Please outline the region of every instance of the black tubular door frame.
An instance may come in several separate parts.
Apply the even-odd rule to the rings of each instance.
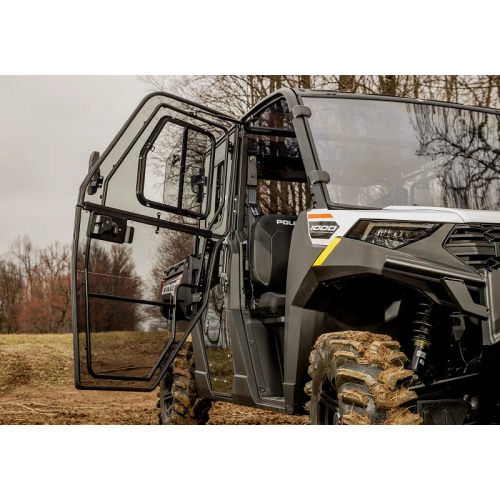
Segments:
[[[101,165],[125,133],[130,125],[140,112],[148,101],[155,97],[163,97],[194,107],[199,112],[236,125],[242,124],[242,121],[213,109],[181,97],[165,92],[155,92],[147,95],[139,104],[112,141],[90,170],[80,186],[77,205],[82,207],[85,202],[85,192],[88,184]],[[136,137],[125,151],[116,166],[123,161],[124,158],[129,152],[142,132],[150,122],[149,119],[141,129]],[[173,107],[164,103],[168,108],[181,113],[187,116],[193,116],[193,112]],[[107,184],[103,191],[103,205],[105,204]],[[194,117],[198,120],[207,122],[208,121],[198,116]],[[161,104],[152,114],[152,116],[156,114],[159,108],[164,106]]]
[[[92,217],[89,217],[89,228],[87,229],[85,250],[84,271],[85,306],[85,330],[87,371],[92,378],[100,380],[111,380],[137,382],[137,381],[146,382],[151,381],[157,369],[163,361],[169,350],[175,341],[176,331],[176,307],[173,307],[172,328],[172,336],[163,349],[147,376],[140,377],[136,376],[103,375],[95,372],[92,367],[92,333],[90,330],[90,309],[89,298],[95,298],[106,300],[111,300],[165,307],[165,303],[134,298],[93,293],[89,290],[89,269],[90,249],[92,238],[90,235],[90,226],[92,223]],[[182,287],[201,290],[202,286],[198,283],[196,284],[182,283],[174,290],[174,299],[173,304],[177,303],[178,290]],[[140,217],[133,217],[137,222],[149,225],[157,225],[159,222],[153,219],[146,221]],[[103,207],[96,206],[94,211],[98,213],[105,212],[110,215],[116,212],[112,209],[102,210]],[[209,236],[217,238],[217,235],[213,235],[209,232],[198,229],[196,236]],[[98,389],[92,386],[85,387],[77,382],[77,388]],[[124,390],[125,388],[110,387],[105,390]],[[155,381],[152,388],[144,388],[153,391],[160,379]],[[78,365],[78,374],[77,381],[80,380],[79,362]],[[170,225],[173,223],[162,221],[164,225]],[[198,317],[198,313],[193,320],[195,325]],[[77,371],[76,359],[75,361],[75,375]],[[210,259],[215,262],[211,252]],[[219,242],[224,241],[221,236]],[[191,324],[189,330],[193,330]],[[119,215],[124,215],[121,211]],[[208,295],[208,291],[203,294]],[[78,351],[80,351],[79,344],[78,345]],[[139,390],[134,388],[129,390]]]
[[[155,218],[140,214],[119,209],[112,208],[91,203],[86,203],[82,208],[88,211],[95,211],[103,215],[115,215],[133,221],[144,224],[187,233],[188,234],[209,238],[217,238],[222,237],[208,230],[192,226],[185,225],[174,222],[166,221],[159,218]]]
[[[101,375],[95,372],[92,367],[92,333],[90,330],[90,313],[89,298],[99,298],[105,300],[123,301],[131,303],[135,303],[160,306],[165,306],[165,304],[158,302],[119,296],[115,296],[92,293],[89,289],[89,269],[90,249],[92,238],[88,229],[85,251],[84,276],[85,298],[85,319],[86,329],[85,333],[87,357],[87,369],[89,374],[92,378],[106,380],[135,381],[150,381],[159,365],[175,340],[176,308],[173,308],[172,331],[172,337],[163,349],[155,364],[146,377],[107,375]],[[193,288],[200,288],[200,285],[180,284],[174,292],[174,305],[177,301],[177,291],[181,286]],[[92,217],[89,217],[89,224],[92,224]]]
[[[109,182],[144,132],[159,111],[164,108],[194,119],[198,121],[222,130],[227,141],[229,138],[229,132],[227,128],[220,124],[206,118],[191,115],[186,111],[167,103],[162,103],[158,105],[145,122],[134,138],[125,150],[122,155],[113,167],[109,174],[104,181],[103,188],[102,205],[105,205],[106,201]],[[97,170],[107,154],[109,153],[108,148],[103,155],[96,163],[89,173]],[[128,123],[130,123],[136,115],[142,108],[142,103],[131,118]],[[87,174],[88,182],[86,177],[82,186],[88,184],[92,177]],[[117,142],[126,130],[126,128],[122,129],[120,137],[117,138],[115,143]],[[158,94],[151,94],[152,97]],[[193,128],[196,126],[192,124]],[[162,92],[160,95],[164,95]],[[173,121],[175,119],[171,117]],[[85,192],[83,191],[83,197]]]
[[[80,349],[78,335],[78,326],[75,322],[74,330],[75,370],[75,385],[77,389],[88,390],[120,391],[125,392],[152,392],[163,378],[178,352],[196,325],[208,305],[210,280],[206,280],[202,293],[202,301],[198,311],[190,323],[184,334],[170,354],[158,375],[154,380],[151,386],[142,388],[133,387],[111,386],[86,386],[81,383],[80,362]],[[164,360],[170,348],[175,340],[176,330],[175,308],[174,307],[172,326],[172,338],[165,347],[147,377],[122,377],[109,375],[105,377],[92,373],[91,362],[90,327],[88,320],[86,323],[86,338],[87,348],[86,353],[87,369],[92,377],[98,380],[139,381],[149,381],[153,379],[154,373]],[[208,275],[212,274],[216,259],[214,258],[223,242],[223,238],[220,238],[210,254],[208,267],[207,271]],[[88,281],[86,274],[85,281],[86,292],[85,290],[86,314],[88,314],[88,309],[87,304],[89,296],[87,292]],[[74,310],[74,321],[76,320],[75,316],[77,299],[75,293],[72,299]],[[80,222],[81,214],[81,208],[77,208],[77,221]],[[192,285],[186,284],[186,286],[201,289],[201,285]],[[73,284],[76,284],[76,278],[73,274],[72,278]],[[177,289],[174,296],[177,299]],[[84,270],[87,271],[87,265]]]
[[[236,159],[233,164],[227,184],[226,192],[207,229],[170,222],[139,214],[92,203],[84,203],[77,206],[73,247],[77,248],[79,240],[82,210],[93,211],[110,215],[114,214],[140,223],[175,230],[202,237],[206,244],[210,238],[218,240],[210,250],[206,271],[207,275],[212,275],[216,260],[214,257],[219,250],[224,238],[232,228],[233,224],[232,209],[233,211],[235,182],[238,174],[238,163]],[[74,252],[72,262],[72,293],[75,364],[75,384],[78,389],[135,392],[152,392],[165,375],[173,360],[187,338],[191,333],[207,307],[209,295],[209,280],[200,286],[199,279],[197,284],[185,284],[192,288],[200,290],[202,294],[202,300],[195,316],[174,349],[169,353],[175,338],[177,320],[173,321],[172,340],[164,347],[160,356],[147,377],[122,377],[109,375],[105,377],[96,373],[94,378],[98,380],[153,381],[149,388],[83,385],[81,381],[80,364],[80,355],[87,355],[87,363],[91,360],[90,351],[81,352],[79,341],[77,315],[77,252]],[[165,304],[120,297],[103,296],[98,294],[93,294],[86,288],[85,292],[86,314],[88,310],[87,304],[89,297],[114,300],[122,300],[159,306]],[[227,203],[228,199],[227,224],[223,234],[215,234],[210,230]],[[223,178],[226,180],[229,166],[229,131],[221,126],[225,133],[225,139],[220,139],[216,143],[226,142],[223,172]],[[86,342],[90,348],[90,324],[87,320],[86,331]],[[239,136],[240,130],[239,121],[233,129],[236,140]],[[153,380],[154,372],[165,362],[157,377]],[[81,196],[88,183],[84,182],[81,187]],[[85,275],[85,288],[88,287],[88,279]],[[88,374],[92,376],[91,365]],[[207,249],[205,243],[203,252]],[[87,176],[90,181],[91,175]]]
[[[167,103],[161,103],[156,107],[120,157],[104,180],[101,205],[85,202],[85,195],[87,188],[93,177],[109,154],[147,102],[154,97],[166,97],[190,105],[207,114],[234,124],[233,130],[239,135],[239,128],[244,122],[197,103],[163,92],[155,92],[145,97],[137,107],[112,142],[89,171],[80,187],[77,206],[88,206],[92,205],[99,206],[105,209],[109,182],[132,149],[161,108],[165,108],[193,118],[198,121],[222,130],[223,136],[216,141],[215,148],[222,142],[226,142],[222,178],[227,179],[229,156],[230,130],[221,124],[174,106]],[[222,196],[222,201],[208,226],[208,232],[213,227],[225,206],[226,197]],[[182,231],[182,227],[190,228],[192,227],[173,223],[175,227],[161,226]],[[140,201],[139,194],[143,189],[139,189],[140,175],[138,172],[136,195]],[[189,234],[196,234],[186,229]],[[118,213],[120,209],[113,209]],[[148,216],[141,216],[146,220]],[[194,128],[197,126],[188,124]]]
[[[229,131],[227,127],[191,112],[163,103],[156,106],[130,142],[126,146],[117,163],[114,163],[106,178],[100,204],[85,201],[87,187],[93,176],[127,130],[129,126],[141,111],[149,99],[155,96],[163,96],[186,103],[209,115],[235,124],[234,131],[237,137],[239,133],[239,121],[192,102],[164,93],[159,92],[147,96],[140,104],[104,153],[89,171],[80,188],[75,220],[72,266],[72,292],[75,376],[75,385],[78,389],[141,392],[149,392],[155,389],[165,374],[183,344],[196,325],[207,307],[209,295],[209,282],[200,282],[201,274],[196,283],[182,285],[201,291],[201,302],[193,319],[176,346],[172,349],[176,335],[177,319],[173,310],[171,339],[164,345],[160,354],[147,376],[137,377],[97,374],[92,368],[91,324],[89,320],[89,299],[113,300],[142,303],[158,307],[165,304],[117,296],[104,296],[92,293],[89,288],[89,247],[92,239],[88,231],[85,237],[81,232],[82,210],[113,216],[117,216],[146,225],[160,227],[198,236],[204,239],[203,254],[207,255],[207,244],[210,239],[219,240],[213,245],[209,245],[208,256],[205,266],[205,273],[212,275],[217,253],[224,238],[231,230],[233,195],[237,167],[233,166],[229,179],[227,179],[229,164]],[[215,149],[218,144],[225,144],[224,155],[223,178],[226,182],[226,188],[220,204],[214,214],[212,221],[207,223],[207,229],[167,221],[150,216],[114,208],[106,205],[106,197],[109,181],[138,141],[142,138],[147,127],[162,108],[166,108],[202,123],[215,127],[223,131],[223,136],[217,142],[212,141],[212,159],[215,155]],[[148,387],[130,387],[108,385],[96,386],[83,384],[81,370],[84,366],[89,376],[97,381],[104,380],[130,382],[152,382]],[[78,298],[78,249],[81,235],[86,239],[86,253],[84,261],[84,273],[83,305]],[[226,224],[222,234],[213,234],[212,228],[224,208],[228,210]],[[85,348],[80,346],[80,341],[78,320],[79,306],[85,318]],[[196,125],[186,122],[190,128],[196,129]],[[155,379],[153,374],[161,367]],[[173,300],[177,300],[177,288]],[[209,184],[209,192],[214,188]],[[80,356],[86,356],[85,362]]]

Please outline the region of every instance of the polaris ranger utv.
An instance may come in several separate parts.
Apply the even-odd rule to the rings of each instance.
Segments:
[[[79,192],[75,223],[72,282],[76,387],[84,390],[151,391],[159,386],[159,423],[205,424],[213,400],[292,414],[310,413],[311,424],[498,424],[500,396],[500,116],[499,110],[392,97],[284,88],[270,95],[239,119],[168,93],[155,92],[143,100],[102,156],[94,152]]]

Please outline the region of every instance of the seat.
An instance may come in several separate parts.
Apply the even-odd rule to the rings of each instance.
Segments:
[[[298,216],[291,216],[268,214],[258,218],[252,227],[250,242],[250,277],[255,287],[256,295],[260,295],[257,309],[261,316],[284,316],[285,310],[285,298],[288,263],[292,233]]]
[[[257,308],[260,316],[285,316],[285,301],[286,295],[274,292],[266,292],[260,296]]]

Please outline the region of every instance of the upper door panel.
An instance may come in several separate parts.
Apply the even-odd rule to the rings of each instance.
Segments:
[[[216,116],[216,112],[164,93],[155,93],[143,100],[112,143],[91,169],[80,189],[79,204],[84,205],[90,203],[149,217],[199,227],[199,221],[203,219],[205,228],[212,227],[217,219],[219,227],[224,213],[223,207],[231,178],[230,158],[228,150],[229,138],[229,127],[234,119],[220,115]],[[101,179],[98,189],[88,189],[88,184],[99,175]],[[212,188],[218,186],[218,212],[213,206],[214,198]],[[218,182],[214,184],[216,169],[219,165],[222,170],[218,176]]]

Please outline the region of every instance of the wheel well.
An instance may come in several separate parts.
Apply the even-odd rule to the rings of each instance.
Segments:
[[[317,310],[325,312],[323,328],[319,334],[346,330],[363,331],[389,335],[395,340],[399,341],[404,349],[410,341],[412,324],[416,306],[424,297],[422,293],[406,285],[375,275],[363,275],[320,285],[314,294],[310,302],[314,303]]]

